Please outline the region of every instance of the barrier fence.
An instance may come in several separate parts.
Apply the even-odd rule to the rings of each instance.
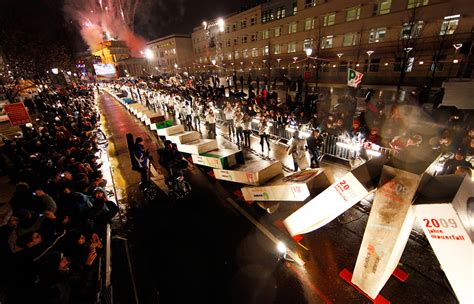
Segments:
[[[326,135],[321,151],[322,156],[329,156],[346,161],[351,161],[360,157],[367,159],[383,154],[389,157],[396,153],[396,150],[389,148],[376,145],[370,145],[368,146],[361,142],[355,141],[347,136],[342,136]],[[310,136],[311,129],[304,126],[299,126],[285,125],[274,121],[270,121],[270,138],[279,143],[285,144],[292,138],[294,131],[299,130],[301,135],[306,138]],[[222,127],[227,128],[225,114],[222,109],[215,109],[216,117],[216,122]],[[251,125],[251,129],[254,134],[258,134],[260,119],[257,115],[256,117],[252,117]],[[161,107],[155,103],[148,108],[155,110]],[[150,91],[141,90],[141,94],[150,94]],[[144,104],[144,97],[137,101]],[[204,117],[201,117],[201,121],[205,121]],[[175,116],[180,114],[175,112]]]

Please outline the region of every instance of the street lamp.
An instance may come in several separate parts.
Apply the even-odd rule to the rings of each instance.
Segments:
[[[59,73],[59,69],[57,68],[52,68],[51,70],[53,74],[57,75]]]
[[[309,79],[308,75],[310,62],[310,57],[312,53],[312,48],[307,48],[305,51],[307,57],[306,61],[305,80],[305,103],[306,103],[308,108],[309,108],[308,99],[308,85]]]
[[[375,52],[372,50],[368,50],[370,51],[366,51],[366,52],[368,56],[368,66],[367,73],[371,72],[370,71],[370,67],[371,59],[370,60],[371,55]]]
[[[144,50],[144,55],[146,59],[151,60],[154,58],[154,54],[153,51],[147,48],[147,49]]]

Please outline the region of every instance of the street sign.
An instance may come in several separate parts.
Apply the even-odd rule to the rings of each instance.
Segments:
[[[4,107],[5,111],[8,116],[12,126],[22,125],[31,122],[30,116],[29,115],[23,103],[13,103],[11,104],[6,104]]]

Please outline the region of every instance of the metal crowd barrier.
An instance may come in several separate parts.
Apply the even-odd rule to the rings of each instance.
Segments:
[[[322,156],[326,155],[346,161],[350,161],[359,157],[362,143],[349,141],[347,137],[328,135],[325,138],[321,151]],[[270,137],[278,142],[286,141],[287,142],[291,139],[296,127],[292,127],[285,125],[281,125],[274,121],[271,121],[270,133]],[[382,154],[389,156],[391,156],[397,151],[385,147],[377,146],[372,149],[366,149],[369,158]],[[226,121],[223,109],[216,109],[216,122],[222,126]],[[259,116],[252,117],[251,125],[251,129],[254,134],[258,134],[258,128],[260,120]],[[156,111],[157,106],[153,104],[152,107]],[[307,129],[304,133],[309,136]],[[139,102],[144,103],[140,99]]]

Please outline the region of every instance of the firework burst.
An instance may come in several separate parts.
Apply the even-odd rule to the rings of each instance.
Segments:
[[[133,33],[133,26],[136,9],[139,0],[66,0],[64,10],[71,17],[79,23],[81,34],[84,40],[93,50],[105,40],[114,39],[126,41],[134,56],[138,57],[145,44],[145,40]]]

